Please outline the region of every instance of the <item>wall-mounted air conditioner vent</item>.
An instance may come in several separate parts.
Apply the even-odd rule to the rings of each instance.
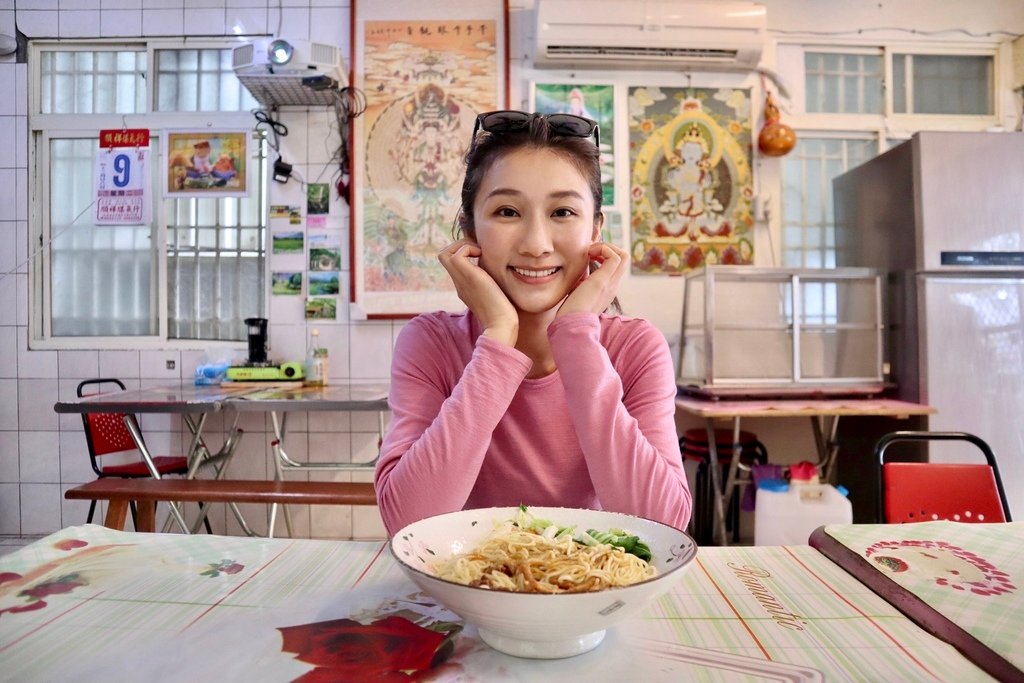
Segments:
[[[626,46],[614,47],[577,46],[549,45],[546,53],[551,57],[569,59],[573,57],[596,58],[632,58],[675,61],[684,60],[719,61],[732,64],[737,60],[738,50],[732,49],[655,47]]]
[[[656,0],[629,2],[621,0],[537,0],[535,66],[552,68],[691,69],[753,69],[758,66],[766,35],[766,13],[763,5],[750,2],[727,1],[695,2]]]

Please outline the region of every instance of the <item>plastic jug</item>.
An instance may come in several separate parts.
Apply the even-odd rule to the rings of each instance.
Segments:
[[[810,534],[818,527],[827,524],[852,524],[852,507],[849,499],[832,485],[824,484],[790,485],[784,482],[776,483],[771,482],[762,482],[757,491],[755,510],[755,545],[807,545]]]

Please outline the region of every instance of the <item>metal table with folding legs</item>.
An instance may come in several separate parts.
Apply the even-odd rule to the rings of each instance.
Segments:
[[[95,413],[120,414],[153,478],[162,478],[154,461],[154,457],[146,443],[136,417],[137,414],[175,414],[180,416],[192,435],[186,454],[188,465],[187,478],[193,478],[201,469],[212,468],[216,479],[221,479],[240,442],[242,431],[236,427],[237,415],[228,432],[228,436],[217,451],[211,451],[203,437],[203,429],[210,414],[222,410],[225,400],[241,392],[239,388],[216,386],[196,386],[192,384],[180,384],[101,394],[71,401],[59,401],[53,406],[56,413],[84,414]],[[187,533],[195,533],[204,522],[207,512],[207,504],[202,505],[197,519],[190,526],[185,520],[178,506],[172,503],[169,507],[171,516],[163,529],[168,530],[172,519]],[[249,535],[254,535],[235,504],[228,504],[241,527]]]
[[[387,398],[389,385],[377,382],[337,382],[320,387],[268,388],[240,394],[225,402],[226,407],[239,412],[262,412],[270,414],[275,434],[271,444],[275,469],[275,479],[283,480],[286,471],[352,471],[373,472],[377,459],[366,463],[340,462],[299,462],[289,457],[284,447],[288,414],[292,412],[317,412],[328,411],[351,412],[376,412],[378,416],[378,448],[383,438],[385,414],[389,409]],[[283,506],[285,522],[289,536],[293,536],[294,532],[291,516],[287,506]],[[268,535],[272,536],[276,520],[277,504],[271,506]]]
[[[689,396],[678,396],[675,403],[678,411],[703,418],[708,436],[708,452],[711,465],[711,477],[714,499],[715,536],[725,546],[728,542],[725,523],[725,510],[736,487],[738,467],[729,467],[726,483],[722,483],[716,444],[714,420],[732,420],[733,444],[739,441],[741,418],[772,418],[803,417],[810,418],[819,460],[817,464],[825,480],[831,480],[839,450],[836,434],[839,417],[844,416],[883,416],[904,419],[912,415],[926,415],[936,412],[931,406],[892,399],[851,397],[826,399],[778,398],[739,400],[714,400]],[[733,457],[733,463],[739,463],[739,457]]]

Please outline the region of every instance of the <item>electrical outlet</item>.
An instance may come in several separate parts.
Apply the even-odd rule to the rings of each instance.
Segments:
[[[167,360],[166,363],[166,369],[169,370],[174,370],[176,367],[176,362],[173,360]]]
[[[753,216],[755,221],[762,222],[768,220],[769,216],[770,194],[763,192],[754,196],[753,201]]]

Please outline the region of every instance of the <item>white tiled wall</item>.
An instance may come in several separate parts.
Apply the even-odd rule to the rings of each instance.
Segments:
[[[79,380],[96,375],[121,377],[129,388],[190,379],[195,364],[215,359],[199,352],[65,351],[27,351],[28,298],[27,69],[10,57],[0,57],[0,535],[44,533],[84,521],[87,504],[60,498],[66,487],[92,479],[79,416],[53,414],[54,400],[73,397]],[[0,33],[14,35],[15,27],[30,38],[270,34],[336,44],[349,54],[349,0],[16,0],[0,0]],[[771,30],[818,32],[823,26],[855,34],[865,26],[897,26],[938,33],[956,25],[977,35],[1021,26],[1021,0],[910,0],[876,5],[870,17],[861,11],[861,3],[831,3],[823,13],[819,0],[761,0],[767,7]],[[347,307],[342,301],[337,322],[316,324],[331,349],[331,378],[387,379],[394,338],[403,323],[350,321]],[[297,460],[372,459],[376,445],[376,415],[357,413],[334,419],[298,414],[291,417],[286,444],[290,455]],[[326,110],[281,112],[290,134],[281,139],[281,154],[304,179],[319,178],[338,143]],[[626,277],[619,295],[630,314],[644,316],[669,333],[678,331],[682,289],[676,280]],[[293,521],[299,535],[370,538],[384,535],[379,516],[374,508],[355,507],[350,510],[294,509]],[[269,306],[271,354],[279,358],[301,358],[307,331],[301,297],[272,297]],[[535,75],[527,67],[530,37],[533,0],[511,0],[511,108],[526,108],[527,80]],[[268,442],[272,429],[266,416],[245,413],[238,423],[246,432],[229,476],[266,479],[272,472]],[[814,451],[811,439],[782,420],[754,420],[750,424],[775,457],[800,457]],[[143,422],[153,447],[179,448],[187,431],[167,417],[149,416]],[[271,184],[271,202],[302,205],[305,198],[299,183]],[[347,241],[347,208],[335,199],[328,218],[328,229],[339,230]],[[778,177],[777,159],[758,164],[755,172],[770,192]],[[240,534],[238,523],[219,505],[210,516],[217,529]],[[215,449],[228,429],[224,416],[213,416],[206,430]],[[246,518],[256,530],[267,530],[265,510],[243,505]],[[297,262],[271,256],[271,270],[304,270],[301,256]],[[758,226],[759,253],[770,259],[768,226]],[[369,473],[327,473],[309,477],[368,480]],[[348,247],[343,241],[342,291],[348,290]],[[284,522],[279,518],[275,531],[282,534]],[[175,370],[168,370],[166,360],[175,360]],[[443,5],[446,0],[420,0]],[[359,0],[371,4],[388,0]]]
[[[0,534],[42,534],[85,521],[88,502],[62,500],[64,489],[93,479],[80,416],[55,414],[54,402],[73,397],[80,379],[101,376],[119,377],[129,388],[190,380],[196,364],[211,359],[202,352],[160,351],[28,351],[27,206],[27,70],[11,56],[0,58],[0,92],[16,95],[0,97]],[[0,0],[0,33],[14,35],[15,27],[30,38],[251,35],[275,33],[280,18],[282,36],[335,43],[348,53],[350,0],[133,0],[17,0]],[[373,460],[377,441],[376,415],[291,415],[286,443],[292,459],[326,461]],[[318,323],[321,337],[331,350],[331,378],[354,377],[384,380],[388,377],[394,324],[350,322],[343,302],[336,321]],[[281,117],[290,134],[281,139],[283,156],[307,179],[319,177],[338,144],[327,109],[285,111]],[[377,510],[368,507],[356,514],[349,508],[292,508],[298,536],[380,538],[385,534]],[[244,414],[237,423],[246,431],[228,476],[263,479],[273,475],[269,444],[273,431],[269,418],[259,414]],[[304,353],[307,329],[301,297],[273,297],[269,304],[272,357],[300,359]],[[150,414],[142,418],[148,445],[158,454],[180,451],[190,436],[178,418]],[[271,202],[301,204],[305,198],[299,183],[271,184]],[[230,426],[231,416],[210,417],[205,432],[211,447],[218,448]],[[216,531],[241,534],[240,526],[224,506],[214,506],[210,517]],[[347,208],[335,199],[327,225],[347,238]],[[247,522],[257,531],[267,531],[267,513],[262,506],[241,506]],[[350,480],[348,472],[289,476]],[[275,264],[272,255],[270,268],[289,269],[292,264]],[[275,533],[285,532],[281,512]]]

